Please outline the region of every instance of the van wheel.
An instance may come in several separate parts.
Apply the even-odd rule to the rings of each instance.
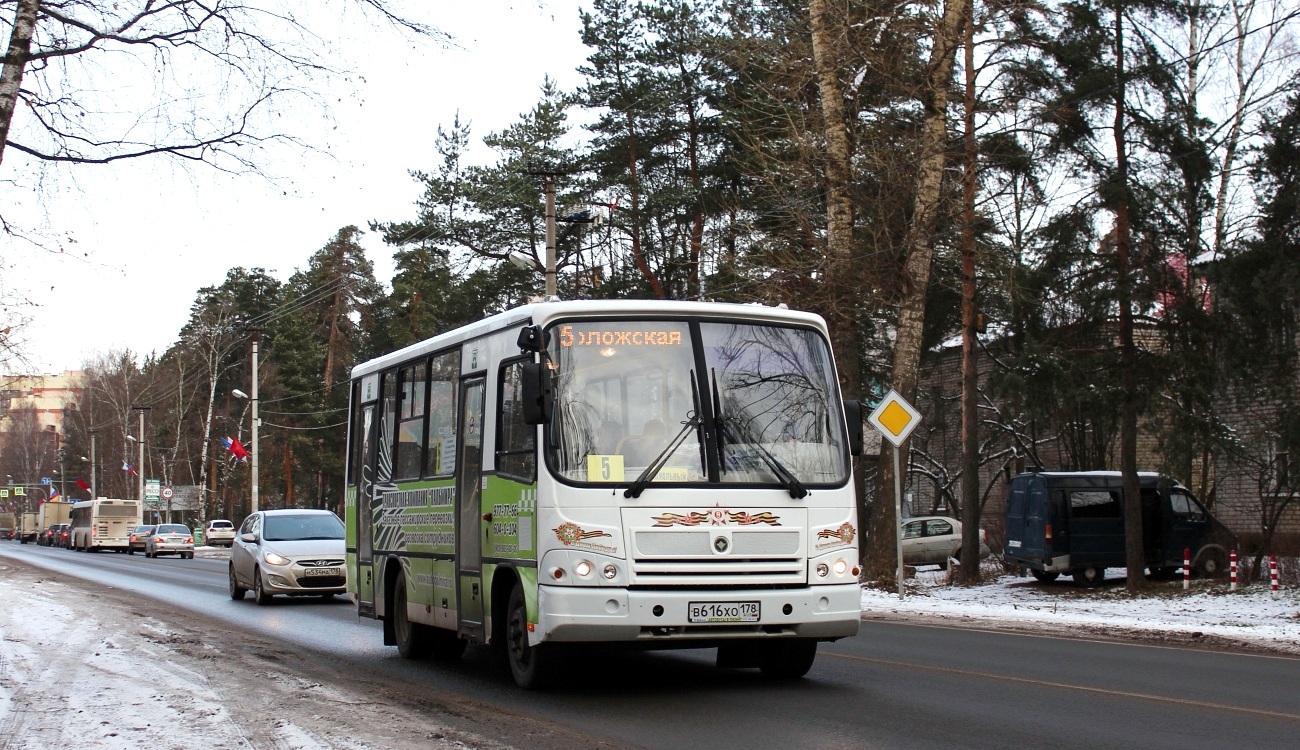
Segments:
[[[247,590],[239,585],[232,562],[228,567],[229,575],[228,587],[230,595],[233,600],[242,601],[245,597]]]
[[[1095,587],[1099,585],[1104,581],[1105,575],[1105,569],[1095,566],[1083,566],[1073,570],[1072,574],[1075,584],[1081,587]]]
[[[1222,575],[1226,567],[1222,557],[1222,553],[1215,551],[1213,552],[1208,552],[1198,565],[1197,569],[1199,573],[1206,577],[1218,577]]]
[[[1055,581],[1059,578],[1060,574],[1059,572],[1050,572],[1038,570],[1030,570],[1034,578],[1041,583],[1050,583]]]
[[[768,678],[780,680],[791,680],[801,678],[807,674],[815,661],[817,650],[817,641],[810,639],[776,640],[768,644],[761,654],[759,664],[761,672]]]
[[[519,687],[528,690],[540,689],[545,686],[554,669],[551,651],[544,643],[533,647],[528,641],[528,625],[525,596],[521,585],[516,583],[508,599],[506,625],[506,643],[507,659],[514,680]]]

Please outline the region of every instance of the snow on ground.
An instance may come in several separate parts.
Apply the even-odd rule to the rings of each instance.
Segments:
[[[1184,643],[1211,638],[1220,646],[1239,644],[1251,650],[1262,649],[1300,655],[1300,593],[1293,587],[1284,588],[1275,598],[1267,585],[1243,586],[1233,592],[1226,581],[1194,579],[1186,592],[1181,581],[1152,583],[1150,592],[1136,599],[1127,593],[1122,580],[1109,581],[1102,588],[1080,589],[1067,577],[1046,585],[1026,576],[996,575],[989,581],[973,587],[951,586],[945,571],[921,569],[907,584],[901,602],[897,593],[864,588],[863,608],[866,619],[905,618],[911,620],[965,621],[987,626],[1058,633],[1074,631],[1094,635],[1129,636]]]

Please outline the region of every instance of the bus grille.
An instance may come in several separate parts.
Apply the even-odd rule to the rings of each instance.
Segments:
[[[749,586],[798,585],[806,583],[807,569],[801,550],[801,533],[797,530],[765,531],[734,530],[724,534],[708,529],[676,530],[656,530],[645,529],[634,532],[633,585],[641,587]],[[714,545],[719,537],[726,538],[726,549],[718,550]]]

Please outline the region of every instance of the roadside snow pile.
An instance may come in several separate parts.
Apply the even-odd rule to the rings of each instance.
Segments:
[[[946,572],[921,570],[907,582],[906,598],[900,602],[897,593],[865,588],[862,600],[864,616],[977,620],[994,627],[1103,635],[1112,634],[1184,642],[1210,638],[1287,653],[1300,653],[1300,595],[1293,589],[1285,590],[1275,599],[1267,586],[1244,587],[1232,593],[1226,583],[1197,580],[1186,593],[1180,582],[1153,584],[1149,594],[1133,599],[1120,582],[1102,588],[1080,589],[1068,579],[1045,585],[1032,579],[1007,575],[980,585],[968,587],[948,585]]]

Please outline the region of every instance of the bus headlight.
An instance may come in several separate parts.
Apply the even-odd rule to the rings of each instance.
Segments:
[[[579,577],[584,578],[588,577],[592,571],[592,565],[589,561],[583,560],[577,563],[574,567],[574,571]]]
[[[834,564],[834,571],[836,576],[843,576],[846,572],[848,568],[848,565],[846,561],[842,559],[837,559]]]
[[[603,573],[604,577],[609,580],[612,580],[616,578],[618,574],[618,570],[616,566],[612,564],[609,564],[604,567]]]
[[[817,564],[816,568],[816,572],[819,577],[826,577],[829,572],[829,567],[826,563],[822,562]]]

